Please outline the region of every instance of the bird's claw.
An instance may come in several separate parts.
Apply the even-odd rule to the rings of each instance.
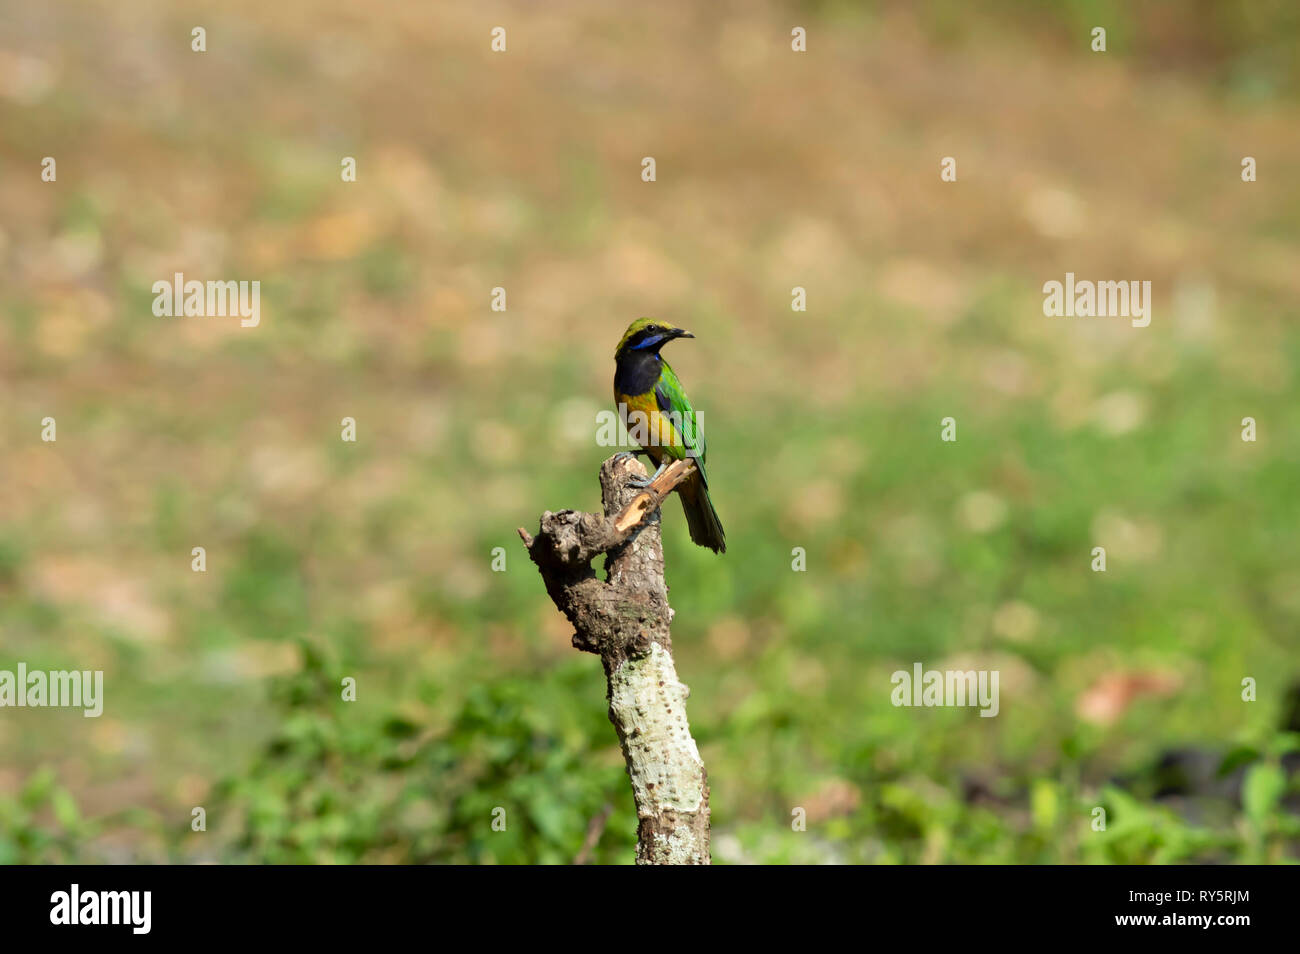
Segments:
[[[639,489],[645,489],[664,472],[665,465],[660,465],[654,474],[648,477],[637,474],[632,474],[627,477],[628,484]],[[614,455],[613,460],[617,462],[636,459],[639,455],[648,455],[644,449],[622,451]]]
[[[637,450],[628,450],[622,451],[614,455],[612,459],[616,462],[621,462],[625,460],[634,460],[640,455],[646,452],[639,449]]]
[[[633,475],[628,478],[628,483],[632,486],[642,489],[648,488],[666,469],[667,463],[660,465],[652,476],[646,477],[638,475]]]

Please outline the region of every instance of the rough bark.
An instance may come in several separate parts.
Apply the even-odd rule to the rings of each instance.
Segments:
[[[631,486],[629,478],[646,472],[636,459],[615,457],[605,461],[600,471],[604,513],[544,512],[536,538],[518,530],[543,578],[549,595],[574,626],[574,648],[600,655],[606,676],[609,713],[625,757],[638,815],[637,864],[710,864],[707,775],[686,718],[685,702],[690,690],[678,680],[671,652],[670,624],[674,613],[668,603],[659,521],[659,504],[695,467],[687,460],[672,465],[647,489]],[[607,580],[599,580],[590,562],[604,553]]]

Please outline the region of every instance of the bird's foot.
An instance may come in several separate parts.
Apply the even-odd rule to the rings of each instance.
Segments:
[[[616,462],[615,466],[626,460],[635,460],[637,457],[647,453],[642,449],[628,450],[617,453],[612,459]],[[629,483],[639,488],[648,485],[649,481],[645,478],[634,474],[628,477]]]
[[[635,475],[628,477],[628,484],[639,489],[644,489],[648,487],[663,473],[667,466],[667,461],[659,466],[653,475],[646,477]]]

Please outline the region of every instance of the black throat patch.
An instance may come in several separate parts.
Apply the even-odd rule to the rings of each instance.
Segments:
[[[650,392],[658,382],[662,367],[661,358],[657,352],[639,352],[634,351],[626,353],[617,359],[614,387],[618,393],[630,396],[639,396]]]

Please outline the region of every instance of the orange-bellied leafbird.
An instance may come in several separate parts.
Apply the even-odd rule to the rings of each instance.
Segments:
[[[648,318],[639,318],[628,327],[615,353],[614,397],[621,418],[630,435],[656,464],[660,472],[671,462],[688,457],[693,460],[697,471],[678,487],[692,541],[720,553],[725,551],[725,534],[710,498],[705,468],[706,446],[696,413],[671,366],[661,357],[660,350],[669,340],[695,336],[668,323]]]

